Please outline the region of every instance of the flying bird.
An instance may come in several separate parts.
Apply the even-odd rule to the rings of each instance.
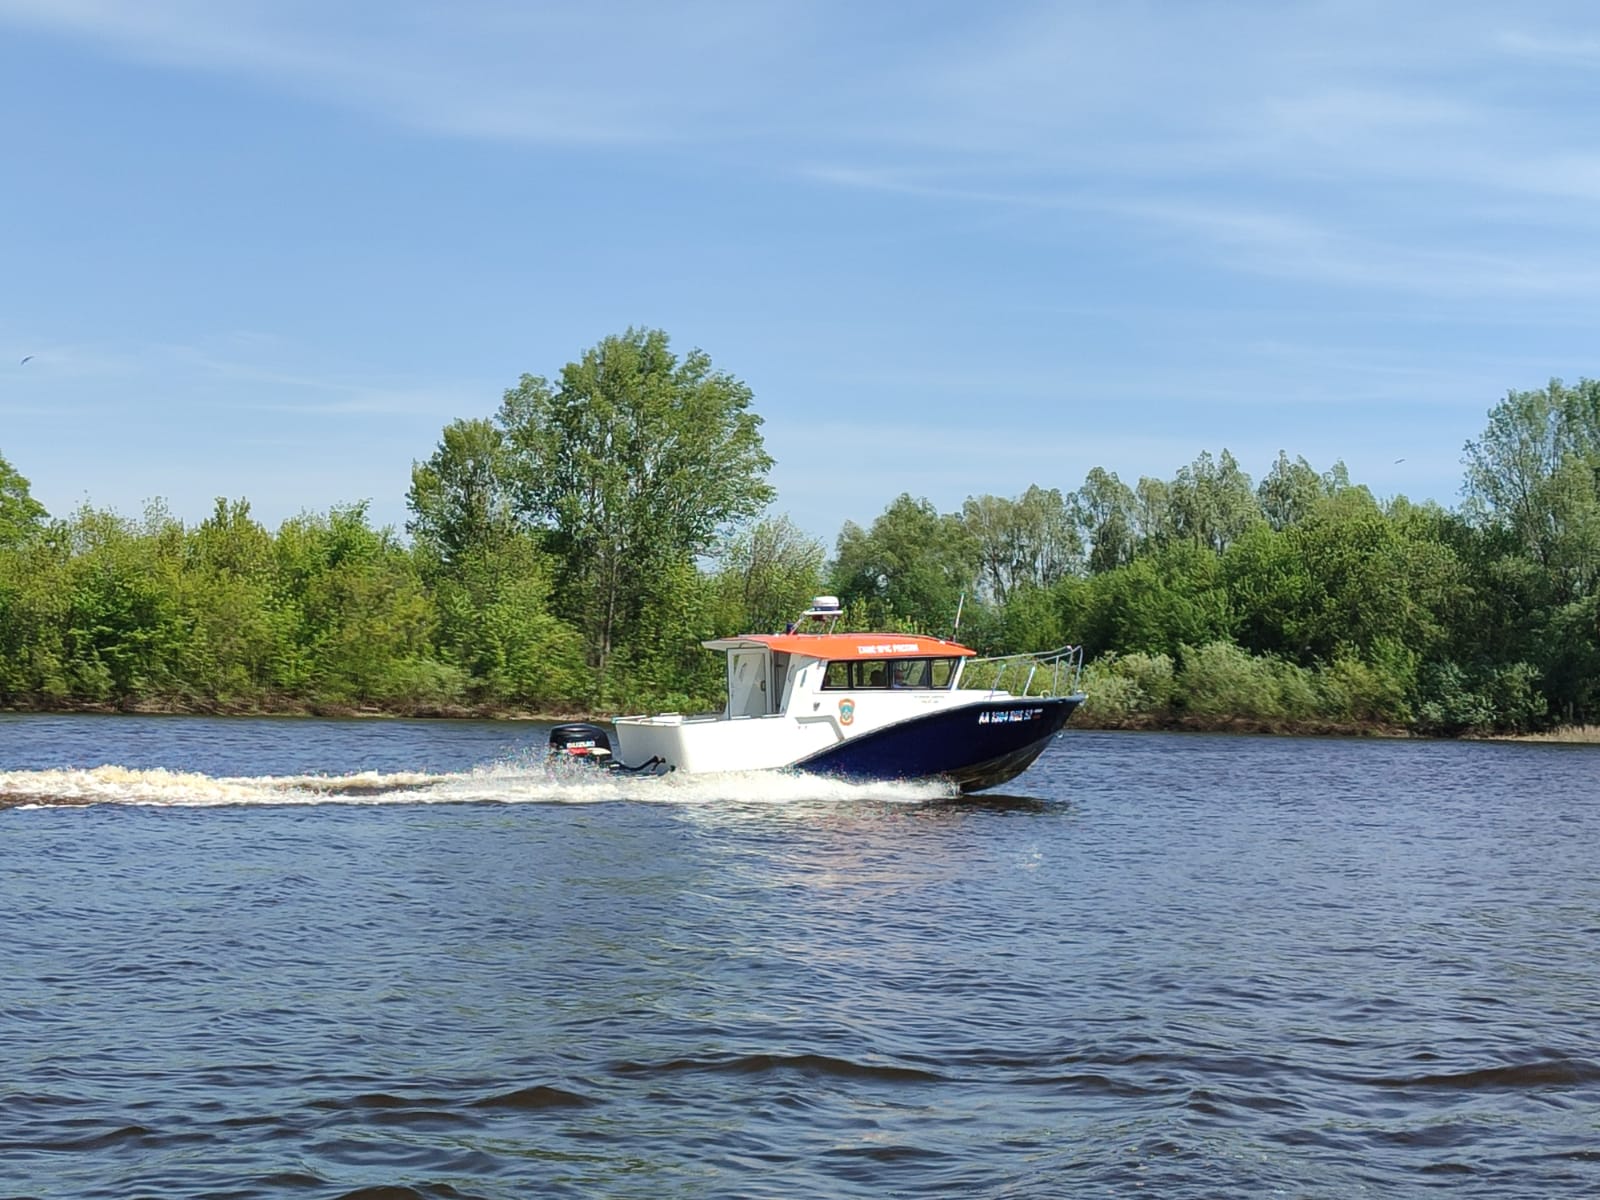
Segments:
[[[19,365],[24,365],[35,356],[30,354],[22,358]]]
[[[1393,461],[1397,465],[1406,461],[1405,458],[1399,458]]]

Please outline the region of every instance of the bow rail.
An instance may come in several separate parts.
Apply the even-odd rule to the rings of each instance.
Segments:
[[[1021,678],[1017,695],[1048,697],[1079,694],[1085,649],[1080,645],[1068,645],[1050,651],[972,658],[964,663],[960,683],[962,688],[987,689],[992,694],[1008,690],[1006,684]]]

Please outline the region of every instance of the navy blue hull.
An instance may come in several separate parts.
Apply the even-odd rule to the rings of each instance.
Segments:
[[[1020,774],[1035,760],[1085,697],[1081,695],[1046,698],[1006,698],[938,710],[864,734],[797,762],[793,769],[852,780],[949,779],[967,793],[998,785]]]

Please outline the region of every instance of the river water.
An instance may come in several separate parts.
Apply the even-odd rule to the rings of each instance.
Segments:
[[[0,1197],[469,1198],[573,1197],[1594,1196],[1600,1186],[1600,750],[1579,747],[1100,733],[1070,729],[1004,794],[955,799],[927,786],[853,788],[778,777],[637,781],[547,771],[540,725],[486,723],[0,716]]]

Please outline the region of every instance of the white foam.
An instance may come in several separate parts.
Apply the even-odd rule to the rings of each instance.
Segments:
[[[199,773],[105,765],[89,769],[0,772],[0,807],[13,809],[100,804],[171,807],[265,806],[269,805],[495,803],[590,804],[625,801],[676,804],[734,803],[765,805],[872,800],[893,803],[921,803],[953,796],[955,789],[941,782],[855,784],[821,777],[770,771],[704,775],[638,776],[568,764],[499,763],[464,772],[443,774],[358,772],[345,775],[215,777]]]

